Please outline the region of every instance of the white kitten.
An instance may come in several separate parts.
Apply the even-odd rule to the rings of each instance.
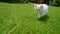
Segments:
[[[48,10],[48,5],[44,4],[34,4],[34,8],[38,14],[38,18],[42,17],[47,14]]]

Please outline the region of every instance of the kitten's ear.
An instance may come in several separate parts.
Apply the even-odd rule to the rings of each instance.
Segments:
[[[43,4],[41,4],[40,8],[43,9]]]

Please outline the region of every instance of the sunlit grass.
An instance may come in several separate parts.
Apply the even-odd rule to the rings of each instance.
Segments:
[[[11,34],[60,34],[60,7],[57,7],[49,6],[49,10],[48,14],[49,18],[47,21],[39,21],[37,18],[37,14],[34,10],[33,4],[32,3],[30,4],[31,3],[27,4],[18,4],[4,3],[0,3],[0,34],[5,34],[12,30],[18,23],[20,23],[20,24],[15,30],[10,33]],[[22,19],[22,23],[19,22],[21,21]]]

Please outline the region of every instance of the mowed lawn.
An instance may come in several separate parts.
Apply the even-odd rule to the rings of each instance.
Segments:
[[[44,19],[41,20],[38,20],[37,15],[37,14],[34,10],[33,3],[25,4],[18,4],[4,3],[0,2],[0,34],[60,34],[60,7],[49,6],[49,12],[47,13],[48,17],[47,15]]]

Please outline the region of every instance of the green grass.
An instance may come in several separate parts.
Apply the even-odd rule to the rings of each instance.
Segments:
[[[34,10],[33,4],[31,3],[30,4],[11,4],[11,3],[2,3],[2,2],[0,2],[0,34],[7,34],[8,32],[11,31],[18,23],[20,23],[18,27],[14,30],[12,32],[10,32],[10,34],[60,34],[60,7],[49,6],[49,12],[48,12],[49,19],[47,21],[41,21],[37,19],[37,13]],[[21,21],[22,21],[22,22]],[[20,22],[21,22],[21,23]]]

